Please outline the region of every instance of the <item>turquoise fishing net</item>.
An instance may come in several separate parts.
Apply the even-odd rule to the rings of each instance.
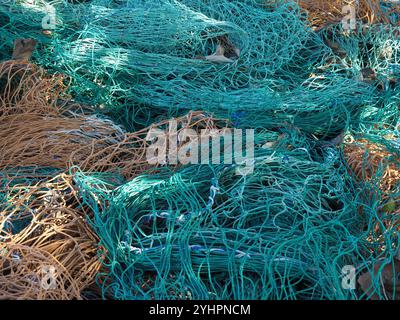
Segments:
[[[40,1],[35,6],[23,1],[14,6],[11,1],[1,7],[2,26],[1,38],[5,46],[10,46],[17,35],[39,38],[40,47],[35,57],[40,64],[50,69],[70,75],[73,80],[71,90],[79,101],[99,105],[100,109],[126,124],[126,116],[140,126],[148,125],[155,115],[174,116],[183,114],[190,110],[206,110],[230,119],[239,127],[276,127],[289,123],[305,131],[322,136],[335,136],[359,118],[359,110],[366,104],[373,105],[377,99],[371,86],[334,70],[323,71],[334,57],[334,53],[324,42],[322,37],[311,30],[307,24],[305,15],[293,1],[275,1],[268,4],[261,1],[176,1],[172,0],[110,1],[94,0],[89,2],[74,4],[63,1],[53,2],[57,15],[57,26],[50,36],[42,33],[41,19],[47,13]],[[230,63],[214,63],[203,58],[216,52],[220,37],[225,37],[232,48],[241,51]]]
[[[190,166],[174,171],[163,167],[158,174],[144,174],[120,185],[108,182],[106,177],[76,172],[75,179],[85,203],[92,208],[94,215],[91,224],[101,239],[100,243],[107,255],[104,264],[110,272],[99,277],[103,292],[117,299],[350,299],[365,298],[365,295],[342,287],[342,267],[349,265],[356,266],[358,275],[368,270],[383,257],[389,262],[398,247],[396,234],[387,234],[385,240],[390,246],[384,251],[372,251],[373,243],[368,240],[373,219],[379,219],[374,213],[376,200],[364,197],[368,186],[356,185],[341,161],[341,150],[333,146],[323,153],[316,144],[310,153],[294,134],[273,149],[257,149],[254,173],[246,176],[237,175],[235,165]],[[287,149],[289,141],[298,143],[291,151]],[[379,284],[375,283],[371,291],[379,294]]]
[[[362,113],[359,122],[353,124],[353,128],[365,133],[374,129],[377,125],[380,132],[397,130],[398,124],[398,110],[397,106],[399,97],[399,84],[397,80],[400,74],[399,53],[399,41],[398,36],[400,28],[388,25],[375,25],[365,26],[359,25],[359,28],[350,35],[343,34],[340,26],[333,26],[322,31],[321,34],[324,39],[328,39],[330,43],[339,48],[337,52],[341,58],[337,67],[351,74],[354,79],[362,80],[370,85],[370,89],[374,90],[376,98],[375,103],[364,105]],[[357,125],[362,125],[358,130]]]

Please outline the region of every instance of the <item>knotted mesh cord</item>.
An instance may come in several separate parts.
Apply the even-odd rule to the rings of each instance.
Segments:
[[[378,240],[384,238],[385,233],[393,233],[396,238],[397,234],[400,229],[399,221],[398,219],[400,212],[398,200],[399,194],[399,187],[400,177],[398,163],[399,163],[397,155],[391,153],[383,146],[364,139],[359,139],[347,143],[344,148],[344,154],[349,166],[358,179],[373,186],[371,197],[375,197],[380,201],[377,210],[379,218],[373,231],[371,237]]]
[[[374,205],[374,214],[369,220],[368,228],[370,232],[368,239],[370,243],[370,250],[374,252],[389,252],[398,250],[400,225],[399,220],[400,212],[398,198],[399,200],[399,178],[398,155],[388,151],[384,145],[365,139],[351,139],[344,145],[344,154],[350,169],[361,183],[365,183],[371,186],[366,195]],[[373,269],[365,273],[360,277],[359,282],[365,293],[372,299],[379,300],[382,296],[386,299],[398,299],[397,295],[400,289],[400,284],[397,280],[400,273],[400,250],[397,255],[392,261],[388,258],[375,262]],[[379,280],[381,284],[378,288],[378,292],[371,292],[370,287]],[[360,210],[360,214],[364,214],[363,210]]]
[[[86,153],[82,147],[95,144],[94,151],[101,151],[109,146],[118,144],[123,133],[119,128],[109,121],[92,116],[75,118],[55,118],[23,114],[19,115],[9,116],[0,118],[0,148],[2,155],[0,159],[0,167],[7,168],[18,166],[49,166],[65,170],[70,159],[72,153],[74,153],[77,162],[87,161],[87,159],[93,152],[90,148],[86,148]],[[76,153],[77,148],[82,152]],[[94,141],[102,141],[95,143]]]
[[[59,169],[63,171],[72,166],[79,165],[83,170],[92,171],[111,171],[123,174],[126,178],[131,178],[142,171],[151,167],[146,158],[146,150],[151,143],[145,139],[149,131],[156,128],[164,130],[170,120],[165,120],[135,133],[128,133],[123,129],[109,120],[92,113],[85,112],[84,108],[70,100],[65,93],[67,86],[63,85],[62,77],[48,77],[43,70],[32,64],[8,61],[2,64],[5,84],[1,109],[4,113],[0,114],[0,168],[4,169],[9,168],[35,166],[39,168],[46,166]],[[214,129],[218,127],[226,127],[226,121],[216,119],[201,112],[191,112],[185,116],[175,119],[180,133],[184,129],[195,129],[199,132],[203,129]]]
[[[358,178],[368,182],[374,179],[380,180],[379,188],[381,189],[384,194],[389,195],[394,192],[395,192],[400,178],[400,174],[398,166],[399,160],[397,155],[388,152],[384,146],[374,143],[364,139],[354,140],[350,143],[347,143],[344,148],[344,152],[347,158],[347,162]]]
[[[371,89],[375,92],[375,103],[364,105],[361,116],[358,122],[353,122],[353,129],[360,133],[365,134],[385,135],[394,131],[398,130],[398,110],[397,106],[399,98],[399,85],[398,81],[399,73],[399,38],[400,28],[388,25],[381,25],[363,26],[359,25],[360,28],[352,33],[351,36],[347,36],[340,32],[341,26],[335,26],[324,29],[321,33],[326,40],[341,57],[340,61],[341,69],[351,72],[354,78],[369,84]]]
[[[32,64],[12,60],[4,62],[0,65],[0,81],[4,81],[0,102],[0,168],[23,167],[33,166],[42,167],[46,166],[65,170],[71,155],[74,151],[77,161],[84,161],[91,154],[90,150],[82,151],[79,155],[75,152],[83,146],[91,145],[93,140],[101,140],[93,150],[101,150],[107,146],[118,143],[124,134],[124,130],[109,120],[97,116],[93,114],[84,114],[78,105],[70,101],[65,92],[67,87],[63,82],[63,76],[49,76],[40,68]]]
[[[201,112],[191,112],[186,115],[178,118],[169,119],[159,122],[137,132],[124,134],[118,142],[107,146],[104,146],[109,138],[95,140],[88,146],[83,146],[70,154],[69,167],[78,166],[82,170],[89,172],[103,172],[107,171],[122,174],[126,179],[131,179],[144,171],[153,169],[157,170],[158,165],[150,164],[147,155],[147,151],[152,142],[148,135],[151,130],[159,129],[165,132],[165,138],[169,140],[170,137],[168,133],[169,125],[172,120],[176,123],[177,129],[176,135],[179,135],[185,130],[191,129],[200,134],[201,130],[214,130],[226,128],[228,124],[226,120],[218,119]],[[178,152],[185,141],[182,141],[176,145]],[[87,155],[82,159],[82,154]]]
[[[62,110],[61,106],[57,106],[61,98],[68,98],[65,94],[66,88],[63,82],[63,77],[55,75],[51,76],[47,75],[43,69],[33,64],[21,61],[9,60],[0,63],[0,107],[0,117],[9,116],[15,114],[29,113],[32,114],[59,115]]]

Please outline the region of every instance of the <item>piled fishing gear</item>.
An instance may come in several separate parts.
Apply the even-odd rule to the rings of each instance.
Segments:
[[[114,172],[120,174],[126,179],[130,180],[145,171],[156,170],[159,166],[168,165],[168,160],[166,156],[161,162],[152,163],[148,155],[148,151],[154,141],[158,139],[161,133],[165,142],[165,153],[167,153],[168,140],[172,139],[176,139],[186,131],[191,130],[200,135],[201,130],[214,131],[215,136],[224,129],[228,127],[228,121],[216,118],[203,112],[189,112],[187,115],[155,123],[149,127],[133,133],[125,133],[117,143],[105,146],[108,138],[95,140],[88,146],[84,146],[71,153],[69,167],[75,167],[86,172]],[[185,146],[186,139],[177,142],[177,152]],[[176,132],[170,132],[170,125],[176,129]],[[88,155],[83,159],[81,159],[81,154]]]
[[[60,114],[57,104],[65,90],[62,77],[58,76],[48,76],[43,69],[26,61],[12,60],[8,60],[0,63],[0,77],[1,89],[0,99],[1,107],[0,116],[4,117],[19,114],[38,114],[51,116]]]
[[[332,149],[325,161],[317,161],[303,148],[281,139],[272,146],[258,151],[253,175],[238,176],[234,166],[189,166],[173,172],[167,168],[154,175],[144,174],[124,184],[117,184],[100,175],[77,173],[74,178],[85,202],[95,212],[91,223],[108,253],[108,259],[102,263],[110,270],[103,282],[103,291],[118,299],[337,299],[367,297],[342,288],[339,274],[345,265],[361,265],[358,274],[368,271],[383,254],[369,251],[368,233],[368,208],[361,196],[363,189],[350,195],[346,190],[356,187],[340,162],[340,149]],[[378,295],[381,285],[373,282],[369,290]],[[366,216],[355,214],[360,206],[365,208]]]
[[[102,140],[103,144],[97,143],[97,149],[103,148],[108,145],[118,143],[118,139],[124,135],[124,130],[107,119],[100,118],[94,114],[84,114],[79,106],[71,101],[65,93],[67,87],[63,82],[63,76],[48,76],[43,69],[30,63],[11,59],[0,64],[0,78],[4,83],[0,100],[0,126],[1,138],[0,148],[1,152],[0,161],[0,169],[34,166],[42,167],[46,166],[66,170],[71,154],[83,146],[91,145],[93,140]],[[91,153],[82,153],[78,156],[75,152],[75,157],[81,161],[85,160]]]
[[[400,180],[399,163],[399,159],[397,155],[390,152],[382,145],[363,139],[356,140],[352,137],[350,137],[344,147],[344,153],[349,166],[358,178],[364,181],[370,181],[374,179],[373,183],[377,183],[383,194],[387,196],[396,192]]]
[[[0,169],[35,166],[57,168],[64,172],[73,166],[79,166],[86,171],[112,171],[123,175],[128,178],[132,177],[150,167],[146,158],[146,151],[151,143],[147,133],[157,128],[161,130],[172,120],[165,120],[134,133],[128,133],[120,126],[115,124],[104,116],[92,112],[71,101],[66,93],[67,86],[63,85],[62,76],[56,77],[48,77],[41,68],[29,63],[22,64],[13,60],[2,63],[2,74],[7,75],[1,108],[4,113],[0,115],[0,147],[2,151],[0,159]],[[179,135],[185,129],[210,130],[227,126],[227,121],[216,119],[201,112],[191,112],[175,120]]]
[[[118,137],[123,135],[122,130],[109,121],[94,116],[71,118],[66,118],[38,116],[26,114],[7,116],[0,118],[1,141],[0,148],[2,151],[2,156],[0,160],[0,167],[7,168],[22,166],[48,166],[56,168],[66,169],[72,153],[75,154],[76,161],[86,161],[91,154],[92,150],[88,148],[87,152],[83,152],[82,145],[91,145],[92,141],[97,141],[101,139],[103,143],[96,143],[97,150],[99,151],[108,146],[119,143]],[[81,153],[76,153],[76,149],[80,149]],[[102,138],[105,136],[109,137],[106,139]]]
[[[0,298],[21,299],[398,299],[400,262],[398,187],[399,47],[398,7],[381,1],[199,0],[94,0],[82,1],[6,0],[0,6],[0,60],[13,58],[0,64]],[[176,153],[188,152],[186,129],[198,137],[202,130],[213,130],[216,138],[235,128],[254,129],[255,151],[252,171],[243,171],[243,163],[178,163],[162,157],[149,158],[148,150],[162,137],[166,141],[177,140]],[[342,287],[343,269],[354,268],[358,280],[353,291]],[[343,22],[343,6],[355,6],[355,28],[347,30]]]

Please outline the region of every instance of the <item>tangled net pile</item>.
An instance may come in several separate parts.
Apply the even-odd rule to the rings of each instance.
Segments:
[[[13,299],[400,299],[400,248],[400,151],[400,81],[400,8],[389,1],[311,0],[92,0],[82,1],[8,0],[0,3],[0,228],[0,298]],[[235,129],[254,129],[254,170],[244,173],[242,163],[210,161],[202,164],[160,161],[155,164],[147,158],[153,140],[148,138],[155,129],[166,132],[166,141],[178,138],[177,154],[193,153],[181,136],[188,129],[198,135],[207,129],[217,136]],[[345,29],[343,7],[355,9],[354,29]],[[354,287],[345,284],[348,267],[355,271]],[[177,133],[170,133],[171,122],[177,126]]]

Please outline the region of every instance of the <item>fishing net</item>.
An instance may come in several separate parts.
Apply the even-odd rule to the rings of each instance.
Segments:
[[[37,184],[24,185],[10,180],[5,184],[1,184],[4,199],[1,203],[0,224],[1,228],[0,255],[0,299],[83,299],[82,292],[93,284],[96,275],[101,268],[97,255],[97,238],[84,221],[84,216],[87,212],[80,204],[71,184],[71,177],[63,175]]]
[[[34,57],[40,64],[68,75],[73,79],[71,90],[81,101],[99,105],[115,118],[121,118],[121,111],[146,127],[153,114],[164,114],[165,118],[182,115],[191,110],[212,111],[217,117],[228,118],[238,127],[274,127],[290,123],[308,132],[324,135],[335,135],[357,118],[359,111],[364,104],[372,104],[375,98],[369,86],[334,72],[323,73],[323,69],[335,58],[330,48],[307,25],[304,15],[294,2],[276,1],[266,4],[260,1],[240,1],[234,2],[223,0],[217,3],[203,0],[179,1],[168,0],[146,1],[114,1],[95,0],[84,4],[74,4],[62,1],[53,3],[60,21],[51,36],[43,35],[39,11],[45,13],[43,5],[26,3],[15,5],[7,3],[3,9],[4,20],[11,19],[4,24],[2,36],[5,44],[10,43],[16,34],[40,39],[42,45]]]
[[[88,175],[81,172],[76,173],[75,180],[87,205],[91,207],[94,213],[92,224],[108,253],[108,260],[102,262],[110,270],[101,289],[118,299],[337,299],[367,297],[363,294],[343,289],[341,282],[341,269],[347,265],[358,266],[358,275],[372,269],[374,263],[383,257],[393,258],[397,248],[387,248],[385,252],[370,250],[368,222],[373,213],[367,200],[362,197],[366,190],[354,184],[345,167],[340,165],[340,150],[333,147],[316,161],[320,148],[311,153],[300,145],[301,139],[291,139],[288,135],[278,138],[264,133],[263,140],[276,141],[268,147],[257,151],[254,173],[250,175],[237,175],[236,166],[188,166],[175,172],[165,169],[154,175],[144,174],[120,186],[99,175]],[[374,281],[379,274],[373,276],[372,293],[379,294],[381,286]],[[394,235],[386,235],[386,239],[394,241]],[[361,209],[365,215],[356,214]],[[347,193],[350,187],[355,193]]]
[[[399,300],[398,296],[400,291],[400,287],[398,283],[394,282],[393,279],[399,278],[400,270],[400,260],[396,259],[391,263],[384,263],[380,262],[375,265],[372,271],[366,273],[361,276],[359,282],[361,286],[365,293],[367,293],[371,300],[378,300],[383,298],[387,300]],[[375,293],[370,289],[373,285],[373,281],[379,281],[381,285],[379,292]]]
[[[320,33],[326,43],[337,55],[336,63],[329,66],[330,70],[348,74],[352,78],[368,85],[374,97],[369,103],[364,104],[357,119],[351,122],[349,129],[355,134],[363,136],[367,135],[373,137],[374,140],[380,140],[382,136],[393,135],[398,136],[399,118],[398,102],[399,98],[399,51],[399,27],[387,25],[364,25],[348,35],[344,33],[341,25],[334,25],[325,28]],[[392,138],[394,146],[397,140]]]
[[[361,139],[355,141],[354,138],[350,138],[350,141],[345,145],[344,150],[348,164],[358,178],[364,181],[376,180],[371,183],[378,183],[379,188],[386,196],[396,192],[400,176],[398,165],[399,161],[398,156],[389,152],[384,146]]]
[[[14,59],[0,63],[0,246],[0,297],[15,299],[386,299],[399,299],[400,260],[398,187],[399,131],[399,47],[398,6],[385,1],[193,0],[99,0],[83,1],[5,0],[0,6],[0,60]],[[246,171],[246,162],[209,161],[205,163],[177,163],[168,157],[150,164],[148,151],[160,134],[166,141],[177,140],[175,154],[188,154],[186,129],[198,137],[202,130],[212,130],[218,138],[234,128],[255,128],[255,155],[253,171]],[[355,6],[356,28],[347,31],[342,22],[346,5]],[[357,282],[349,291],[342,279],[349,267],[355,269]]]
[[[0,159],[0,167],[7,168],[22,166],[48,166],[61,169],[66,169],[72,153],[74,153],[76,161],[87,161],[87,158],[94,152],[99,152],[106,148],[119,142],[123,132],[120,128],[109,121],[94,116],[71,118],[54,117],[46,116],[48,117],[25,114],[18,115],[6,116],[0,118],[0,149],[2,155]],[[86,153],[82,146],[87,146],[96,145],[92,148],[86,148]],[[80,152],[75,152],[78,148]]]
[[[83,146],[70,154],[70,166],[76,166],[87,172],[114,172],[122,175],[127,179],[131,179],[146,170],[156,169],[161,164],[167,164],[167,156],[164,163],[150,163],[147,151],[156,138],[161,138],[154,135],[149,135],[154,130],[158,130],[162,133],[166,143],[172,138],[177,137],[187,130],[194,130],[194,132],[199,134],[203,130],[217,130],[214,134],[219,134],[217,129],[227,128],[227,121],[209,116],[201,112],[191,112],[186,115],[181,117],[162,121],[140,131],[132,133],[127,133],[122,136],[117,143],[106,146],[108,138],[93,140],[89,146]],[[177,143],[177,153],[184,146],[186,138]],[[175,127],[175,132],[169,131]],[[165,151],[167,151],[167,144],[165,144]]]
[[[50,76],[46,75],[43,69],[27,62],[14,60],[8,60],[0,64],[0,102],[1,106],[0,113],[1,117],[17,114],[26,114],[59,115],[59,110],[56,106],[66,89],[63,83],[62,77],[58,76]]]
[[[399,182],[400,180],[398,164],[399,163],[397,155],[391,153],[383,146],[364,139],[349,142],[345,145],[344,150],[345,157],[350,168],[357,178],[376,187],[375,192],[377,197],[380,198],[380,204],[377,209],[381,218],[377,223],[375,230],[378,237],[382,237],[383,233],[392,232],[396,233],[400,230],[399,219],[400,211],[398,205],[399,189]]]
[[[1,152],[0,161],[0,168],[37,166],[42,167],[48,166],[65,170],[71,155],[74,151],[77,160],[83,161],[90,155],[90,151],[77,155],[76,150],[83,146],[90,145],[92,141],[101,139],[103,143],[97,143],[96,147],[99,149],[118,142],[118,138],[124,134],[123,129],[114,124],[109,120],[92,115],[84,115],[80,106],[73,103],[65,92],[67,88],[61,75],[50,76],[41,68],[26,61],[10,60],[0,64],[0,78],[2,82],[0,100],[0,123],[1,139],[0,148]]]
[[[398,244],[398,236],[400,228],[399,189],[399,181],[398,155],[389,152],[384,146],[365,139],[354,140],[352,137],[345,145],[344,150],[345,157],[350,168],[357,178],[372,185],[369,195],[369,197],[378,199],[376,210],[376,214],[370,219],[369,223],[370,235],[368,239],[371,243],[371,250],[378,251],[385,251],[388,246],[395,248]],[[370,295],[372,299],[379,299],[379,295],[383,296],[387,299],[393,299],[398,298],[400,287],[400,283],[392,282],[400,275],[400,255],[392,263],[387,265],[377,262],[373,270],[365,274],[360,277],[360,283],[364,291]],[[377,275],[381,282],[382,286],[378,294],[371,292],[370,287],[372,283]],[[388,242],[389,239],[394,242]]]
[[[0,169],[32,166],[57,168],[63,171],[70,167],[76,165],[87,171],[113,171],[130,178],[150,167],[146,155],[146,151],[151,142],[147,137],[150,130],[158,129],[163,130],[172,120],[165,120],[135,133],[128,133],[121,127],[104,117],[88,112],[72,101],[68,97],[65,92],[67,88],[63,83],[63,77],[48,77],[42,69],[32,64],[12,61],[6,61],[2,65],[6,81],[1,108],[3,112],[0,116],[0,150],[2,150],[0,160]],[[176,126],[178,136],[183,130],[194,129],[198,131],[214,129],[218,127],[226,127],[227,121],[216,119],[201,112],[191,112],[186,115],[173,120]]]

